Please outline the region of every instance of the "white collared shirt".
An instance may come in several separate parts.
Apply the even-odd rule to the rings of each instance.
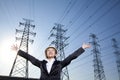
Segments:
[[[55,60],[54,58],[50,60],[46,59],[47,63],[46,66],[48,73],[50,73],[52,66]]]

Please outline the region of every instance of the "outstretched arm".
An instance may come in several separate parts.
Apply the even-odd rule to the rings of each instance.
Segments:
[[[62,66],[62,68],[68,65],[68,63],[69,65],[71,61],[76,58],[84,52],[86,48],[90,48],[90,44],[85,44],[85,43],[81,46],[83,47],[81,47],[74,52],[66,58],[61,62]]]
[[[21,50],[18,50],[18,49],[17,45],[14,45],[10,48],[12,48],[12,50],[16,51],[18,55],[28,60],[34,65],[38,67],[40,67],[41,63],[41,61],[40,61],[34,57],[25,52]]]

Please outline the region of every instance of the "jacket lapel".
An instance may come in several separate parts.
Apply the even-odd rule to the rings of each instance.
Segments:
[[[57,61],[57,60],[55,60],[52,66],[50,73],[51,74],[52,70],[53,72],[56,67]]]
[[[45,60],[43,60],[43,68],[48,75],[48,73],[46,65],[47,61]]]
[[[54,62],[51,68],[50,73],[48,73],[46,63],[48,62],[45,60],[43,60],[43,68],[47,74],[51,74],[54,70],[56,67],[56,65],[58,61],[56,59]]]

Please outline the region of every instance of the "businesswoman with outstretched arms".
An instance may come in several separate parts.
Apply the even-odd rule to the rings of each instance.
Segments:
[[[13,45],[12,48],[12,50],[17,51],[18,51],[18,55],[28,60],[34,65],[41,69],[41,75],[40,80],[60,80],[61,73],[62,69],[68,65],[69,65],[72,60],[77,58],[79,56],[84,52],[86,48],[90,48],[90,44],[83,44],[82,47],[81,47],[75,51],[67,57],[62,61],[60,61],[56,59],[57,53],[57,52],[56,48],[52,47],[49,47],[45,49],[45,53],[46,59],[42,60],[42,61],[37,59],[29,54],[21,50],[18,50],[18,49],[17,45]]]

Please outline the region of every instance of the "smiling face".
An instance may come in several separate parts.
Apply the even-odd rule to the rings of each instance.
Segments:
[[[53,47],[48,47],[45,51],[46,58],[47,58],[51,59],[49,58],[55,58],[57,54],[57,50]]]

